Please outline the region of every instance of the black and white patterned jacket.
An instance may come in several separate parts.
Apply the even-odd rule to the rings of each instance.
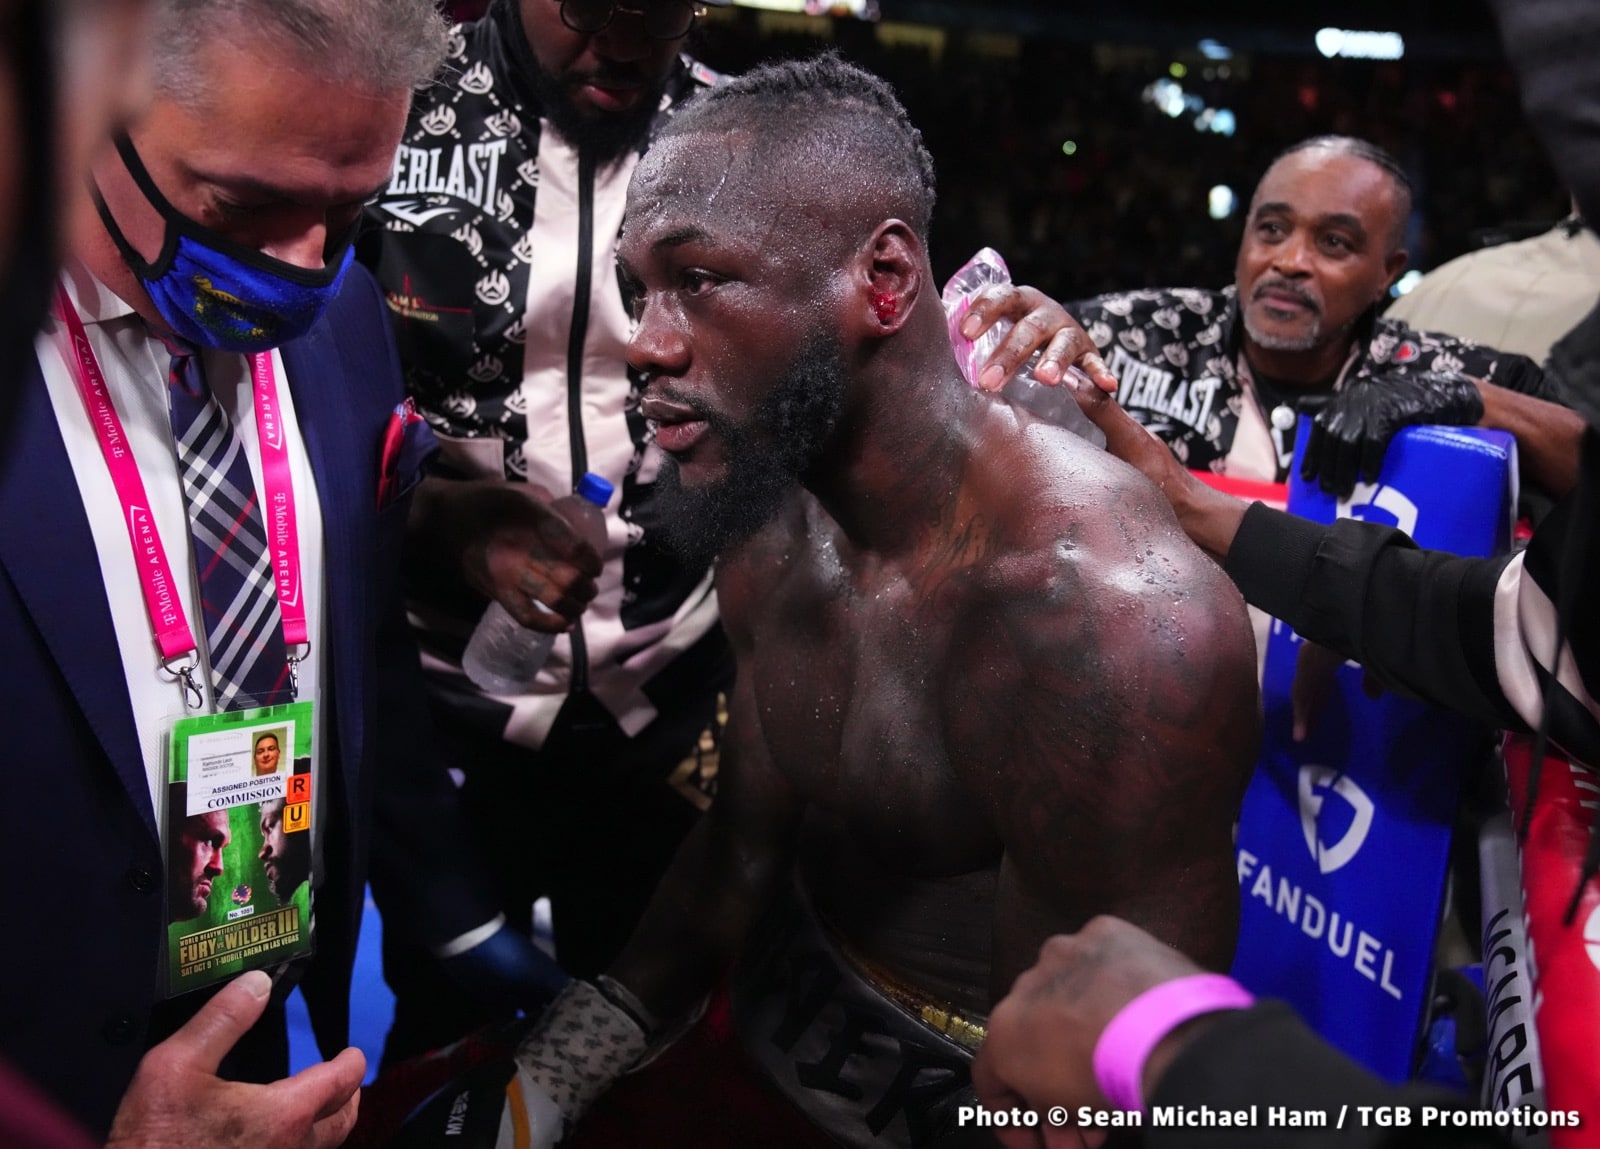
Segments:
[[[687,569],[657,543],[654,479],[662,457],[638,411],[640,384],[623,359],[631,328],[613,258],[635,155],[598,170],[591,156],[562,137],[543,116],[528,77],[533,64],[515,3],[500,2],[482,20],[452,29],[448,64],[440,82],[418,94],[388,186],[368,209],[359,253],[387,292],[410,392],[441,440],[443,464],[461,476],[521,479],[552,497],[568,493],[586,470],[601,474],[620,491],[609,509],[609,544],[598,596],[584,615],[579,644],[559,639],[534,694],[510,701],[506,738],[538,746],[570,688],[587,686],[632,734],[656,714],[642,687],[715,626],[716,605],[708,569]],[[457,671],[461,644],[473,622],[413,604],[428,667]],[[671,76],[660,115],[717,77],[685,58]]]
[[[1240,322],[1235,289],[1216,291],[1197,289],[1147,289],[1104,295],[1067,306],[1091,336],[1121,386],[1117,397],[1122,406],[1166,443],[1188,467],[1268,482],[1285,480],[1293,446],[1293,426],[1272,431],[1271,404],[1262,401],[1240,349]],[[1554,387],[1532,360],[1446,335],[1415,331],[1399,320],[1382,317],[1364,323],[1336,385],[1366,376],[1419,371],[1456,371],[1541,398],[1555,399]]]

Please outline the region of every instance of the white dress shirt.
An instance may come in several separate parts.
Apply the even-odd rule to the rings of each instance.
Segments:
[[[183,687],[163,670],[121,505],[77,385],[77,363],[62,322],[53,316],[36,341],[36,352],[94,540],[154,806],[159,821],[167,775],[164,738],[169,719],[186,716]],[[199,648],[202,672],[196,676],[206,691],[206,713],[214,709],[195,563],[170,420],[167,394],[170,353],[129,306],[77,263],[63,273],[62,282],[77,309],[136,461],[160,538],[177,581],[177,595]],[[310,653],[299,669],[299,700],[319,701],[324,662],[323,538],[319,501],[280,356],[274,351],[294,491]],[[240,440],[258,492],[262,482],[249,359],[245,355],[209,350],[202,355],[208,384]],[[312,735],[313,756],[321,764],[324,722],[319,705]],[[322,788],[319,768],[314,775],[314,804]],[[313,817],[314,846],[320,819]]]

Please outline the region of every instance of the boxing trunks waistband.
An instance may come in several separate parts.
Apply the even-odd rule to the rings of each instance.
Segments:
[[[798,884],[755,930],[732,975],[730,995],[734,1023],[744,1049],[786,1097],[814,1123],[842,1145],[864,1149],[920,1149],[954,1127],[957,1105],[971,1104],[970,1061],[983,1036],[982,1026],[897,980],[884,969],[854,953],[829,931]]]

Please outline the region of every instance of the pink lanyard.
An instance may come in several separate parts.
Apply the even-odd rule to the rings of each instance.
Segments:
[[[162,657],[161,668],[183,683],[190,709],[198,709],[205,698],[193,676],[198,664],[197,645],[176,592],[177,583],[158,532],[138,467],[80,318],[64,287],[57,285],[57,309],[68,330],[77,363],[76,382],[122,508],[156,642]],[[254,405],[265,497],[262,508],[270,562],[281,613],[293,694],[298,694],[298,665],[310,652],[302,587],[297,522],[290,463],[271,352],[252,355]]]

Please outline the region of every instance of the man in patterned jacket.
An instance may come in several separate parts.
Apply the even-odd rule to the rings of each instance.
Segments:
[[[1068,306],[1092,337],[1120,382],[1118,402],[1190,468],[1253,480],[1283,482],[1293,454],[1298,404],[1326,396],[1325,431],[1304,464],[1328,489],[1347,494],[1357,479],[1374,477],[1390,435],[1404,424],[1433,423],[1498,427],[1518,434],[1525,477],[1547,491],[1567,490],[1575,478],[1582,419],[1554,403],[1554,386],[1531,360],[1452,337],[1420,332],[1377,313],[1407,258],[1402,246],[1411,204],[1410,185],[1401,167],[1381,148],[1351,137],[1317,137],[1293,146],[1271,166],[1254,192],[1237,260],[1235,285],[1224,290],[1154,289],[1111,294]]]
[[[495,935],[528,934],[531,902],[550,896],[559,960],[574,974],[598,973],[610,963],[705,798],[674,774],[714,718],[717,695],[732,675],[707,568],[687,568],[659,545],[654,481],[661,457],[637,411],[638,383],[623,359],[631,325],[612,259],[628,180],[654,125],[714,74],[679,54],[697,11],[687,0],[496,0],[485,19],[454,30],[446,76],[418,96],[389,184],[369,210],[360,254],[387,292],[411,392],[442,441],[445,471],[419,489],[410,540],[412,606],[437,713],[466,776],[462,794],[507,917],[430,954],[404,928],[409,906],[390,906],[381,885],[373,891],[386,915],[386,974],[399,999],[388,1060],[451,1040],[489,1015],[440,976],[438,960],[475,950]],[[460,672],[461,647],[490,597],[532,628],[564,631],[532,692],[514,697],[483,696]],[[596,556],[545,505],[588,471],[615,484],[606,553]]]

